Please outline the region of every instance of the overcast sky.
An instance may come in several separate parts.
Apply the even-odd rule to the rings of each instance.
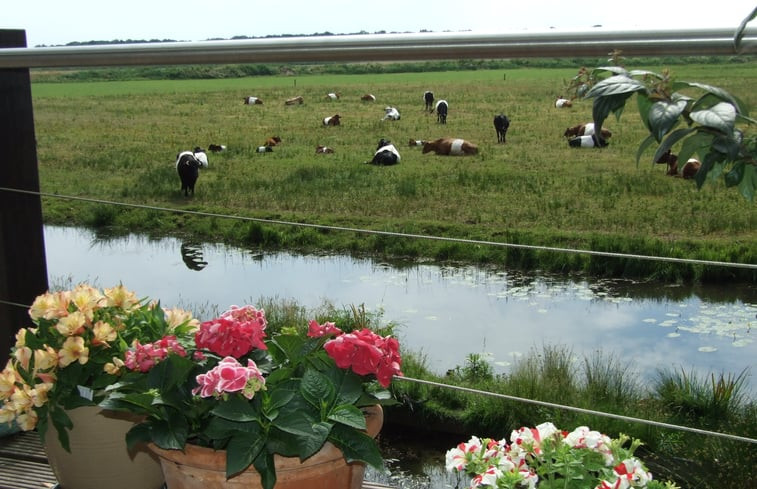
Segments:
[[[509,2],[505,0],[437,0],[433,1],[381,0],[374,2],[347,0],[274,0],[266,2],[238,0],[27,0],[15,1],[6,0],[0,16],[0,29],[26,29],[28,46],[64,44],[77,41],[173,39],[183,41],[201,41],[215,38],[250,37],[283,34],[343,33],[368,32],[472,31],[485,33],[542,32],[552,29],[569,30],[586,30],[598,25],[608,29],[687,29],[703,27],[730,27],[735,29],[757,4],[756,0],[721,0],[715,3],[672,0],[633,0],[629,1],[585,0],[570,2],[559,0]]]

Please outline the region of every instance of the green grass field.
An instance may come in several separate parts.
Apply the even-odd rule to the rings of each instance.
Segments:
[[[571,149],[562,135],[566,127],[591,120],[591,101],[577,101],[572,109],[555,109],[552,102],[579,69],[531,69],[367,75],[271,76],[239,79],[32,84],[42,191],[47,192],[233,215],[456,238],[749,263],[757,262],[757,213],[754,205],[718,181],[697,190],[693,182],[665,176],[665,166],[651,164],[651,150],[637,167],[636,150],[646,135],[632,102],[620,120],[612,118],[604,125],[613,131],[609,147],[601,149]],[[505,262],[515,265],[604,273],[707,280],[754,279],[754,274],[735,270],[570,255],[307,229],[114,208],[44,198],[43,206],[46,221],[119,226],[125,229],[162,234],[189,232],[200,238],[253,245],[375,253],[422,258]],[[754,106],[755,66],[748,64],[675,67],[676,78],[721,86]],[[183,197],[174,165],[177,152],[213,143],[227,145],[228,151],[210,155],[210,168],[201,172],[194,197]],[[446,136],[464,138],[479,145],[479,155],[465,158],[421,154],[420,148],[407,146],[409,139],[433,139]],[[392,140],[401,151],[402,163],[391,168],[368,165],[380,137]],[[427,89],[450,102],[448,122],[445,126],[423,110],[422,94]],[[506,144],[497,144],[492,119],[500,111],[512,120]],[[275,134],[284,142],[271,153],[259,154],[254,149]],[[403,114],[399,122],[382,122],[383,107],[393,105]],[[343,125],[325,129],[321,119],[338,113]],[[264,105],[244,106],[241,99],[250,94],[264,99]],[[302,94],[305,104],[285,107],[284,99]],[[318,143],[335,148],[333,155],[315,155]],[[377,102],[361,102],[362,93],[376,94]],[[342,92],[340,101],[327,100],[326,92]],[[663,67],[631,67],[659,71]]]

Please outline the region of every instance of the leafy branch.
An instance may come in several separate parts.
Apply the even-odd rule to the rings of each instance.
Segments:
[[[702,162],[701,168],[695,176],[697,187],[701,188],[706,181],[715,181],[722,176],[727,187],[737,187],[744,198],[753,201],[757,186],[757,137],[753,130],[757,120],[750,117],[744,102],[721,88],[701,83],[674,80],[666,69],[660,74],[644,70],[627,70],[622,65],[621,51],[614,51],[609,61],[613,65],[591,69],[582,68],[572,80],[567,89],[578,98],[593,99],[592,115],[596,131],[600,131],[603,124],[611,113],[620,118],[628,100],[636,93],[638,112],[650,135],[640,144],[636,157],[637,165],[646,149],[656,143],[657,147],[652,161],[656,162],[675,146],[679,144],[678,161],[684,162],[695,156]],[[746,24],[757,16],[757,7],[742,23],[734,38],[735,48],[739,47]]]

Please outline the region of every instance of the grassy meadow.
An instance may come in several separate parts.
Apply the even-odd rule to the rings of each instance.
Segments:
[[[563,134],[567,127],[591,120],[591,101],[577,101],[571,109],[555,109],[552,103],[579,68],[571,69],[522,69],[393,74],[278,76],[209,80],[186,80],[32,83],[41,188],[43,192],[237,216],[475,240],[745,263],[757,263],[757,213],[754,205],[718,181],[697,189],[693,182],[665,176],[665,167],[651,163],[651,151],[636,165],[636,150],[646,134],[632,102],[620,120],[611,117],[605,125],[614,132],[607,149],[570,149]],[[502,263],[518,266],[683,280],[755,280],[754,273],[733,268],[707,267],[394,237],[176,214],[87,203],[45,197],[42,204],[46,222],[104,226],[157,234],[190,233],[199,239],[246,245],[381,254],[385,256]],[[757,102],[754,64],[675,66],[675,78],[721,86],[740,97],[751,107]],[[183,196],[174,166],[177,152],[213,143],[227,145],[225,153],[209,153],[209,169],[201,171],[194,197]],[[408,146],[408,140],[447,137],[465,138],[479,146],[479,154],[472,157],[436,156]],[[401,152],[401,164],[388,168],[368,165],[380,137],[392,140]],[[426,89],[449,102],[448,124],[442,125],[424,110],[422,95]],[[506,144],[498,144],[491,119],[499,112],[511,118]],[[258,154],[255,149],[274,134],[284,141],[270,153]],[[384,106],[397,106],[402,116],[400,121],[382,121]],[[321,119],[339,113],[342,126],[323,128]],[[243,105],[243,96],[260,96],[264,105]],[[318,144],[335,148],[335,154],[314,154]],[[285,106],[284,100],[301,94],[303,105]],[[362,93],[374,93],[376,102],[361,102]],[[327,92],[341,92],[341,100],[327,100]],[[630,66],[661,72],[661,66]]]

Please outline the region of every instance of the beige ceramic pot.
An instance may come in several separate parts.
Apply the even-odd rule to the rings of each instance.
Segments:
[[[62,489],[160,489],[164,481],[159,460],[156,455],[148,450],[146,446],[131,453],[127,449],[125,438],[126,433],[134,424],[136,420],[128,414],[104,410],[96,406],[76,408],[67,412],[73,423],[73,429],[69,432],[70,454],[59,443],[57,430],[50,423],[45,435],[44,446],[50,465]]]
[[[193,445],[186,445],[185,450],[164,450],[150,443],[149,447],[160,457],[166,483],[168,489],[262,489],[260,474],[251,466],[245,471],[229,479],[225,476],[226,452]],[[361,489],[365,467],[362,463],[346,463],[342,453],[335,445],[327,442],[321,450],[303,462],[296,458],[274,456],[277,480],[275,489]],[[375,406],[366,413],[367,432],[372,438],[377,435],[383,424],[383,411],[380,406]]]

